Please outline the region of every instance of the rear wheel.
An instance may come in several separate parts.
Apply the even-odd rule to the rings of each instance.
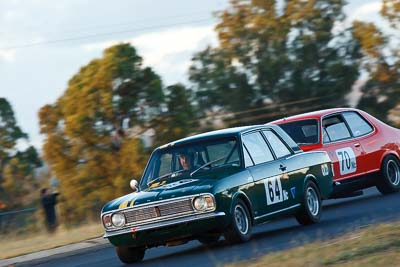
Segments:
[[[315,183],[311,181],[306,181],[303,197],[303,201],[301,210],[296,214],[296,218],[299,223],[303,225],[307,225],[319,222],[321,215],[321,199],[319,190]]]
[[[131,263],[140,262],[144,257],[145,252],[145,248],[143,247],[124,247],[120,246],[122,247],[116,247],[116,251],[119,258],[123,263],[127,263],[127,264]]]
[[[376,186],[380,193],[384,194],[389,194],[394,193],[399,191],[400,187],[400,167],[399,160],[394,156],[390,155],[386,157],[385,158],[382,164],[381,171],[381,176]]]
[[[237,199],[234,204],[233,212],[232,213],[231,224],[228,230],[224,234],[225,239],[230,243],[239,243],[248,241],[251,237],[252,228],[251,223],[251,219],[249,211],[246,205],[241,199]]]

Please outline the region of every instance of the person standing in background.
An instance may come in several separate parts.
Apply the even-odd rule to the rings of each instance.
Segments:
[[[47,230],[51,233],[55,231],[57,227],[57,219],[55,207],[57,203],[57,198],[59,194],[58,192],[50,192],[48,188],[45,188],[41,189],[41,203],[44,210],[45,216],[45,221]]]

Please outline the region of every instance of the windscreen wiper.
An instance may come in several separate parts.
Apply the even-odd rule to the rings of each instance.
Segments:
[[[158,177],[150,181],[147,185],[148,186],[149,186],[164,179],[165,178],[169,177],[173,177],[177,176],[177,174],[185,170],[178,170],[180,171],[171,172]]]
[[[206,163],[202,165],[198,168],[192,172],[190,174],[191,177],[198,171],[205,167],[206,167],[214,163],[222,160],[227,158],[227,156],[223,156],[223,157],[217,159]]]
[[[167,173],[167,174],[160,176],[152,180],[148,183],[147,182],[147,186],[151,186],[153,184],[162,180],[163,179],[172,175],[172,173]]]

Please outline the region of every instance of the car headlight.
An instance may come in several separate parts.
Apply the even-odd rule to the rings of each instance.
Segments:
[[[199,196],[194,199],[193,202],[193,207],[198,211],[210,211],[215,210],[215,202],[213,197],[209,195],[202,195],[204,196]]]
[[[121,213],[114,213],[111,218],[111,220],[112,224],[116,227],[121,227],[125,225],[125,216]]]

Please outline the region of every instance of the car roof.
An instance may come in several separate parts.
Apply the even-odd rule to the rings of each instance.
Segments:
[[[332,109],[327,109],[310,112],[305,113],[287,117],[270,122],[267,124],[280,124],[286,122],[299,120],[308,119],[318,119],[326,115],[328,115],[334,113],[342,112],[347,111],[359,111],[358,109],[350,108],[330,108]]]
[[[241,134],[246,132],[263,128],[272,128],[274,129],[278,126],[272,125],[251,125],[249,126],[245,126],[228,128],[217,130],[207,132],[187,137],[174,141],[159,147],[162,148],[168,146],[178,145],[188,143],[195,141],[199,141],[207,139],[221,138],[226,137],[237,136]]]
[[[215,139],[227,137],[235,137],[239,136],[244,133],[260,129],[272,129],[276,132],[283,138],[284,138],[286,143],[292,148],[294,152],[299,152],[300,150],[295,142],[278,126],[270,124],[272,125],[256,125],[237,127],[229,128],[207,132],[191,136],[171,142],[167,144],[160,146],[156,150],[174,146],[178,145],[183,145],[189,143],[211,139]]]
[[[269,125],[250,125],[252,126],[247,126],[235,127],[217,130],[207,132],[187,137],[174,141],[171,142],[162,146],[160,146],[160,148],[188,143],[195,141],[199,141],[212,138],[220,138],[233,136],[237,136],[245,132],[257,129],[264,127],[265,129],[265,126],[270,127]]]

